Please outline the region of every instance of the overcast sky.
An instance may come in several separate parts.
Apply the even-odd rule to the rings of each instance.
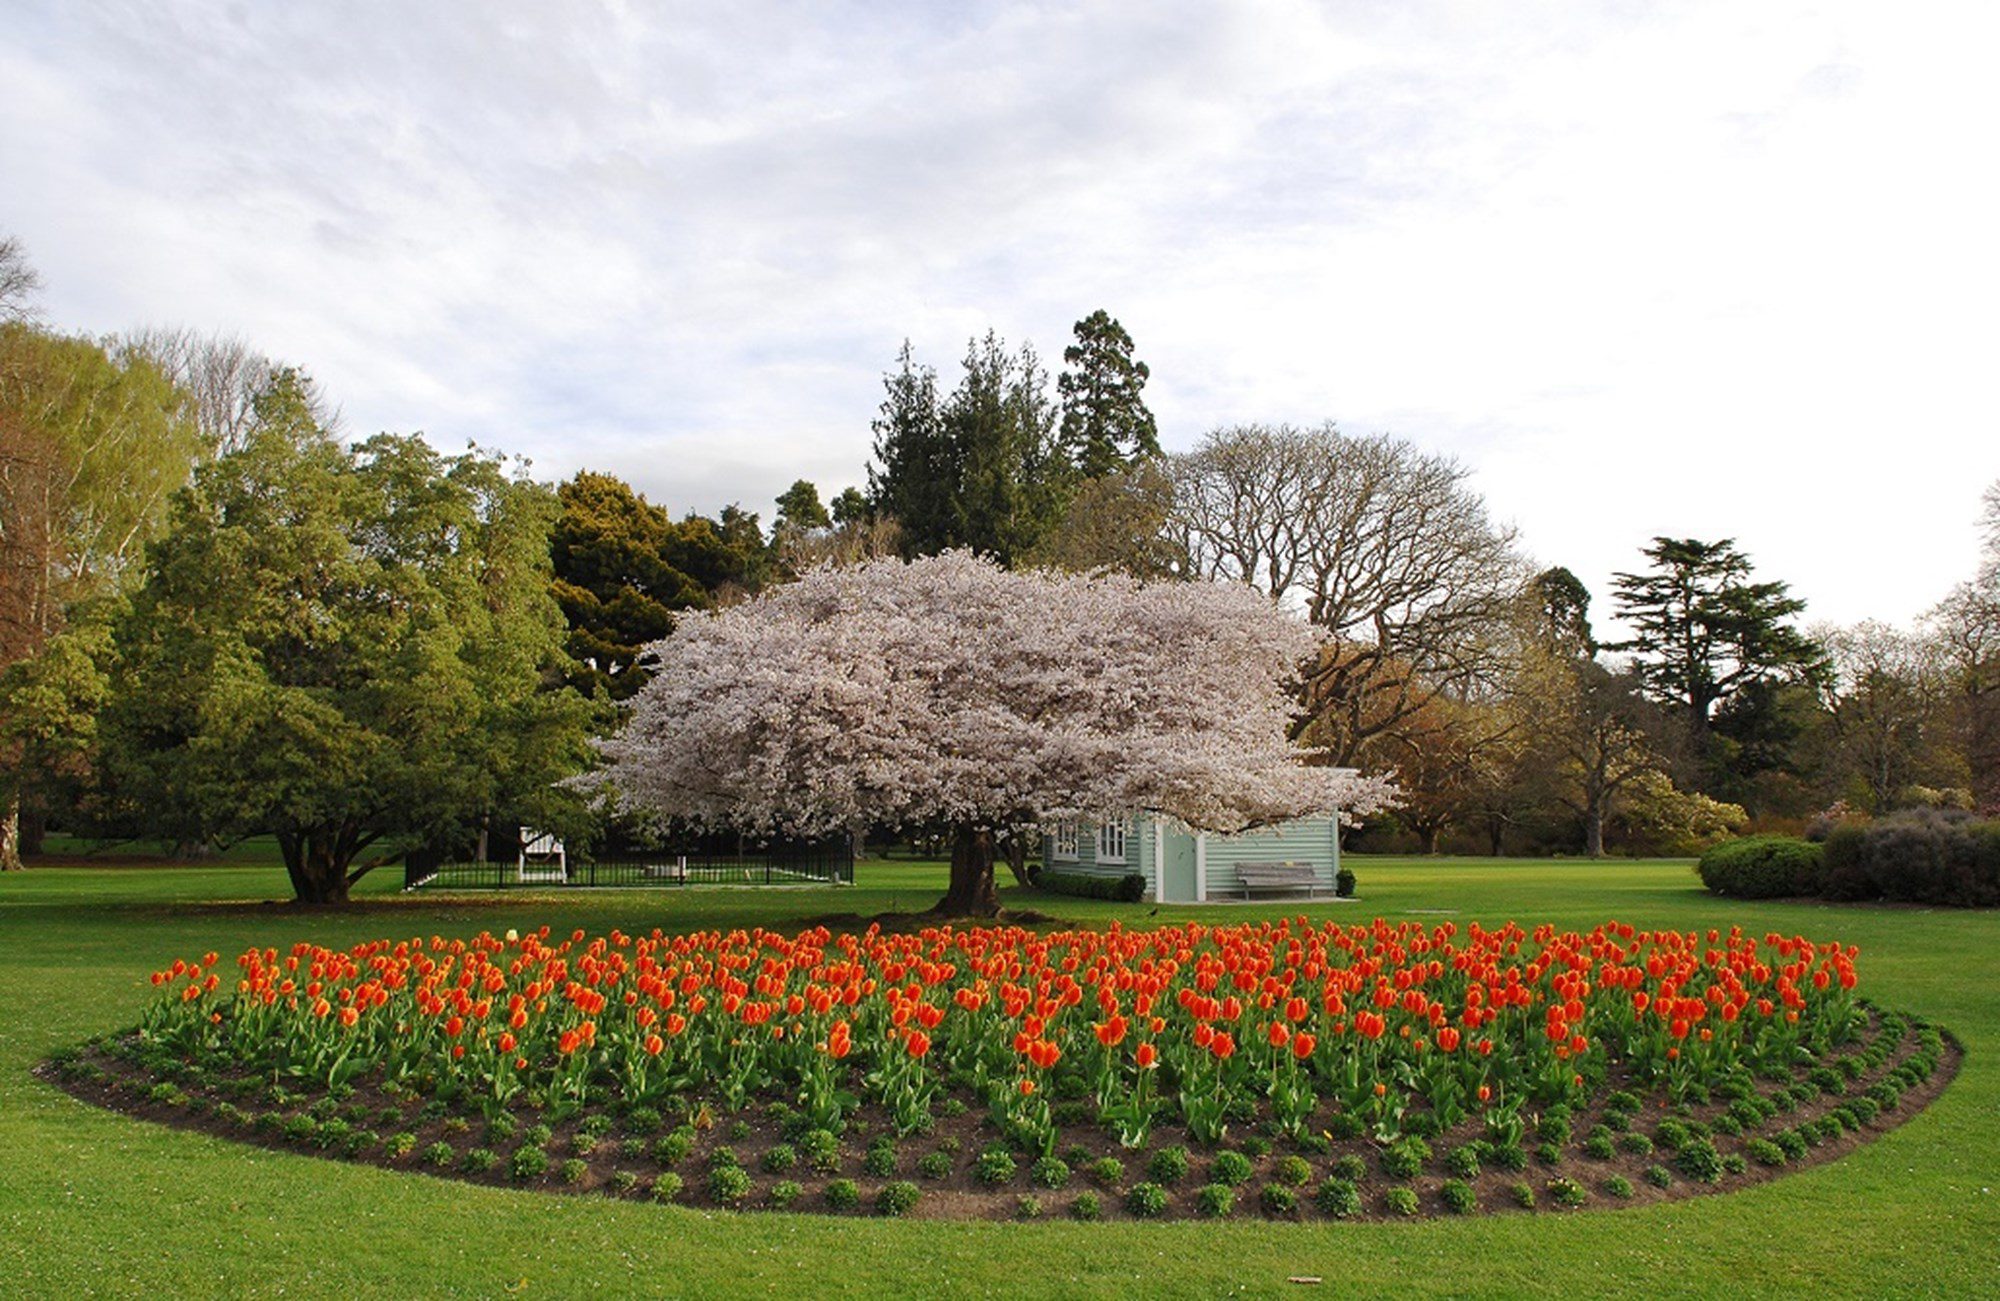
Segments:
[[[1573,567],[1609,607],[1608,580],[1651,535],[1736,536],[1767,576],[1789,580],[1817,619],[1909,618],[1973,570],[1979,492],[2000,475],[1996,49],[2000,14],[1989,5],[1790,4],[1004,4],[104,3],[6,0],[0,54],[0,230],[21,237],[47,283],[42,305],[53,324],[95,332],[166,323],[230,331],[313,372],[345,409],[348,431],[411,430],[527,454],[548,478],[585,466],[621,473],[677,512],[739,501],[758,511],[797,476],[832,492],[862,479],[882,374],[905,335],[950,383],[968,336],[991,328],[1057,362],[1073,321],[1101,306],[1123,321],[1155,373],[1147,394],[1170,450],[1227,421],[1337,422],[1454,454],[1540,562]]]

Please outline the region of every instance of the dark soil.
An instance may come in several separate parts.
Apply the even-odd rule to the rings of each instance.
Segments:
[[[1020,1219],[1025,1197],[1035,1198],[1043,1217],[1071,1216],[1083,1191],[1096,1193],[1104,1219],[1132,1219],[1123,1194],[1148,1175],[1151,1153],[1176,1144],[1190,1148],[1189,1173],[1168,1187],[1164,1218],[1191,1218],[1218,1151],[1249,1154],[1252,1176],[1237,1189],[1235,1216],[1324,1221],[1312,1195],[1343,1155],[1364,1161],[1359,1219],[1393,1219],[1385,1194],[1401,1186],[1416,1191],[1421,1216],[1453,1214],[1442,1198],[1447,1152],[1482,1136],[1478,1119],[1429,1141],[1434,1154],[1415,1178],[1395,1179],[1381,1169],[1382,1146],[1366,1138],[1335,1141],[1309,1152],[1284,1139],[1259,1139],[1253,1126],[1235,1126],[1221,1148],[1203,1149],[1175,1127],[1158,1126],[1145,1150],[1125,1149],[1096,1126],[1069,1126],[1057,1150],[1072,1167],[1067,1183],[1055,1190],[1031,1182],[1032,1155],[1014,1153],[1015,1174],[993,1185],[973,1174],[979,1153],[1000,1143],[982,1108],[967,1097],[943,1104],[932,1132],[895,1139],[892,1172],[872,1174],[863,1164],[874,1141],[893,1133],[884,1114],[867,1107],[851,1120],[831,1167],[814,1168],[797,1140],[798,1164],[779,1172],[765,1168],[765,1154],[786,1141],[780,1119],[758,1105],[732,1115],[702,1103],[652,1129],[606,1111],[596,1124],[611,1126],[594,1144],[583,1135],[584,1115],[555,1119],[525,1108],[514,1112],[516,1133],[504,1139],[491,1136],[485,1117],[364,1082],[339,1099],[272,1088],[259,1078],[203,1078],[171,1064],[145,1069],[137,1037],[127,1034],[44,1062],[35,1073],[82,1100],[143,1119],[250,1143],[478,1183],[650,1200],[655,1181],[670,1169],[685,1181],[674,1201],[713,1208],[709,1174],[720,1149],[732,1151],[751,1182],[744,1209],[769,1208],[773,1186],[789,1179],[802,1187],[790,1209],[828,1212],[827,1185],[852,1179],[860,1192],[855,1214],[876,1215],[876,1195],[892,1180],[912,1180],[922,1191],[912,1216],[942,1219]],[[1485,1169],[1470,1180],[1480,1213],[1521,1213],[1515,1186],[1532,1188],[1537,1210],[1559,1210],[1552,1182],[1572,1179],[1590,1208],[1630,1206],[1743,1188],[1839,1157],[1914,1117],[1943,1091],[1960,1066],[1963,1050],[1946,1034],[1933,1071],[1903,1091],[1896,1108],[1809,1146],[1804,1156],[1771,1168],[1746,1154],[1749,1141],[1821,1120],[1924,1051],[1914,1023],[1875,1067],[1840,1079],[1845,1090],[1832,1096],[1803,1088],[1804,1070],[1790,1089],[1810,1096],[1739,1136],[1716,1132],[1709,1137],[1724,1158],[1743,1155],[1747,1169],[1706,1185],[1684,1176],[1668,1149],[1594,1159],[1583,1148],[1594,1125],[1621,1123],[1603,1104],[1622,1084],[1614,1077],[1572,1120],[1572,1131],[1553,1166],[1538,1160],[1531,1117],[1525,1170]],[[1624,1131],[1651,1137],[1668,1116],[1713,1125],[1729,1108],[1721,1099],[1679,1110],[1644,1094]],[[1276,1180],[1279,1161],[1302,1155],[1312,1169],[1294,1212],[1271,1217],[1260,1204],[1262,1189]],[[524,1180],[511,1176],[508,1161],[537,1122],[549,1124],[548,1173]],[[669,1128],[692,1125],[691,1150],[669,1166],[658,1159],[653,1146]],[[1882,1031],[1883,1018],[1872,1013],[1867,1033],[1822,1066],[1863,1056]],[[1100,1183],[1089,1166],[1107,1156],[1123,1163],[1122,1177]],[[919,1172],[923,1156],[946,1152],[950,1172],[935,1179]],[[482,1147],[497,1157],[491,1170],[464,1169],[465,1153]],[[1670,1185],[1658,1188],[1643,1176],[1656,1164],[1673,1172]],[[1606,1187],[1616,1175],[1630,1182],[1629,1196],[1614,1196]],[[442,1166],[429,1153],[438,1143],[451,1149]],[[388,1139],[411,1136],[401,1154],[390,1151]],[[1781,1085],[1759,1080],[1757,1092],[1770,1097]],[[354,1131],[376,1136],[347,1150]]]

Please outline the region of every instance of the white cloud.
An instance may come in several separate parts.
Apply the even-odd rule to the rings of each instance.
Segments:
[[[1155,370],[1154,403],[1170,446],[1226,419],[1338,420],[1458,453],[1544,561],[1575,567],[1599,593],[1651,534],[1733,535],[1831,620],[1910,616],[1970,569],[1978,491],[2000,472],[1991,396],[1999,216],[1984,135],[2000,97],[1981,62],[2000,22],[1969,6],[1930,19],[1863,4],[1631,6],[990,5],[986,6],[77,5],[18,5],[0,49],[0,227],[24,238],[46,275],[50,316],[93,331],[164,320],[235,330],[321,376],[359,430],[390,426],[526,452],[549,475],[587,464],[624,473],[674,508],[758,507],[801,474],[830,490],[861,479],[881,371],[905,334],[948,376],[968,336],[992,326],[1057,357],[1071,321],[1100,305],[1122,318]]]

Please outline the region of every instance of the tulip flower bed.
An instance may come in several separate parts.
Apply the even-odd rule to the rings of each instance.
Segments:
[[[1393,1215],[1619,1203],[1731,1185],[1838,1152],[1916,1110],[1941,1087],[1958,1054],[1936,1029],[1858,1002],[1854,948],[1795,937],[1639,931],[1613,922],[1584,933],[1440,924],[1316,925],[1302,918],[1276,923],[1053,932],[939,927],[912,934],[746,931],[378,941],[339,951],[307,946],[177,961],[154,976],[161,996],[136,1030],[56,1058],[52,1071],[75,1091],[122,1108],[263,1141],[494,1182],[580,1188],[701,1204],[951,1215]]]

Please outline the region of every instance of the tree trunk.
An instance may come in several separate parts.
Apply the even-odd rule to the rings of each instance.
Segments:
[[[45,809],[38,803],[31,803],[23,809],[20,820],[19,853],[23,858],[39,856],[44,852],[46,835],[48,830],[48,818]]]
[[[295,896],[295,902],[314,906],[346,904],[349,900],[348,857],[335,852],[335,838],[326,833],[311,831],[302,833],[280,833],[278,839]]]
[[[962,824],[955,828],[951,865],[950,886],[947,894],[931,911],[940,915],[990,917],[999,912],[994,876],[994,837],[990,830]]]
[[[22,871],[23,865],[20,855],[20,797],[16,794],[8,798],[4,810],[0,810],[0,871]]]
[[[1027,870],[1028,840],[1024,834],[1016,833],[1008,837],[1006,845],[1006,856],[1009,867],[1017,885],[1025,888],[1031,885]]]
[[[1601,803],[1593,802],[1585,814],[1585,852],[1589,858],[1598,859],[1603,857],[1605,811]]]
[[[1443,829],[1442,823],[1428,828],[1423,834],[1426,856],[1436,856],[1439,851],[1439,844]]]

